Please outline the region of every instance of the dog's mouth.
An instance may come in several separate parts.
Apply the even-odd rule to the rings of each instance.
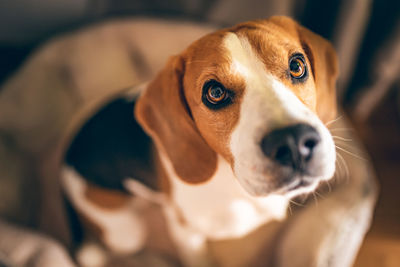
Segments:
[[[255,183],[255,180],[248,180],[244,182],[240,180],[245,189],[251,194],[257,196],[265,196],[271,194],[281,195],[286,197],[291,198],[304,193],[309,193],[316,189],[320,182],[324,180],[323,176],[306,174],[304,173],[294,172],[284,168],[278,168],[275,173],[272,174],[272,176],[268,175],[268,180],[263,174]]]
[[[280,177],[275,179],[275,190],[272,190],[275,194],[286,195],[291,197],[296,195],[313,191],[323,179],[322,177],[316,173],[312,173],[307,171],[297,171],[289,170],[286,168],[280,168],[277,177]]]
[[[291,183],[285,186],[284,187],[284,188],[287,192],[294,191],[299,189],[306,188],[310,187],[319,182],[316,181],[308,178],[302,177],[301,178],[293,179],[295,180]]]
[[[302,194],[309,193],[315,190],[316,187],[318,186],[319,182],[318,180],[310,180],[306,178],[296,178],[298,179],[294,179],[291,183],[282,185],[276,190],[272,193],[276,194],[288,197],[288,198],[292,198]]]

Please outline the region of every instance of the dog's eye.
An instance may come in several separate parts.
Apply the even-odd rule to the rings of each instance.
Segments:
[[[289,61],[289,69],[291,77],[295,79],[301,79],[306,77],[307,71],[306,65],[305,62],[303,55],[299,54],[296,54],[292,56]]]
[[[225,99],[227,95],[227,93],[225,89],[221,84],[214,84],[210,86],[207,91],[207,100],[212,103],[215,104],[219,103]]]
[[[222,84],[214,80],[209,80],[211,81],[206,82],[203,87],[203,102],[206,106],[210,108],[215,109],[222,107],[229,103],[230,103],[231,98],[230,97],[230,91],[225,88]]]

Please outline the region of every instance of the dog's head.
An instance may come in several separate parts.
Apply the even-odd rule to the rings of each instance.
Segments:
[[[184,181],[193,184],[205,182],[212,177],[217,167],[218,154],[230,164],[235,175],[244,189],[252,195],[261,196],[276,193],[292,196],[313,190],[320,181],[332,178],[335,167],[335,148],[332,138],[324,124],[333,119],[336,113],[335,84],[338,72],[336,56],[333,48],[327,41],[288,18],[282,17],[273,17],[266,20],[248,22],[207,35],[194,43],[182,53],[171,58],[166,66],[150,84],[138,101],[135,111],[136,118],[171,162],[177,175]]]

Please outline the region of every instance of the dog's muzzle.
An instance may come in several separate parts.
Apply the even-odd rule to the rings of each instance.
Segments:
[[[290,170],[292,178],[300,176],[313,176],[313,167],[311,163],[315,155],[315,151],[321,140],[320,136],[315,128],[306,124],[298,124],[287,127],[278,129],[271,132],[262,139],[261,146],[263,152],[269,159],[283,167]],[[294,182],[289,180],[284,182],[288,183]]]

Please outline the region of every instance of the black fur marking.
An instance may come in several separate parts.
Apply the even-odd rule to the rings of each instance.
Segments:
[[[71,166],[87,180],[96,185],[106,188],[119,190],[127,192],[122,183],[127,177],[133,178],[154,189],[157,189],[157,184],[151,152],[151,139],[148,137],[134,118],[133,113],[135,102],[133,101],[129,102],[124,99],[116,99],[107,105],[91,118],[87,122],[81,129],[73,141],[66,155],[66,163]]]

